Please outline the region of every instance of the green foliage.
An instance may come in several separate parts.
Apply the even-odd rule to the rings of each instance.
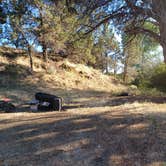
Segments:
[[[139,92],[138,95],[149,96],[165,96],[165,93],[161,91],[156,88],[152,88],[143,87],[139,88]]]
[[[166,64],[161,64],[155,68],[154,71],[154,72],[151,78],[151,82],[152,86],[157,88],[158,89],[166,92]]]
[[[152,67],[145,71],[147,72],[145,73],[146,72],[142,73],[140,72],[138,76],[136,78],[132,83],[136,85],[143,91],[148,92],[146,91],[150,91],[154,92],[154,94],[157,94],[157,92],[155,93],[155,91],[160,91],[166,92],[166,65],[162,63],[163,64],[158,64],[157,66],[153,66],[153,69]]]
[[[6,23],[6,16],[3,11],[3,9],[0,5],[0,24],[2,24]],[[1,6],[1,1],[0,4]]]
[[[140,66],[142,54],[142,42],[143,36],[139,36],[137,35],[136,37],[126,34],[123,36],[124,54],[124,78],[123,78],[125,83],[131,83],[138,75],[139,69],[140,71]]]
[[[57,57],[59,54],[62,58],[67,57],[75,62],[82,63],[93,66],[107,72],[111,69],[111,71],[114,71],[114,76],[117,73],[123,57],[118,53],[123,51],[119,47],[120,43],[116,38],[115,31],[119,32],[114,26],[116,21],[110,22],[107,19],[99,25],[98,24],[106,15],[106,10],[100,9],[100,4],[97,5],[100,10],[89,10],[88,8],[93,6],[88,6],[87,2],[77,1],[77,6],[75,1],[56,0],[56,1],[49,0],[45,1],[41,0],[27,0],[29,1],[21,0],[3,1],[6,5],[6,12],[8,15],[8,21],[5,26],[8,27],[7,37],[7,41],[10,41],[12,46],[20,47],[29,51],[29,55],[32,59],[31,53],[33,49],[40,47],[43,52],[42,56],[50,58],[52,56]],[[123,61],[126,68],[125,74],[127,79],[130,81],[134,79],[138,74],[138,72],[143,65],[141,62],[141,57],[145,61],[147,58],[151,49],[152,53],[156,48],[157,44],[148,38],[145,38],[145,34],[143,35],[137,35],[135,39],[130,42],[124,49],[124,57]],[[154,33],[159,33],[159,28],[154,25],[152,20],[143,22],[142,27],[150,30]],[[124,5],[119,0],[115,4],[111,0],[109,11],[110,13],[115,12],[111,7],[118,8],[119,5]],[[128,34],[123,36],[122,42],[124,46],[131,37],[132,36]],[[122,28],[125,32],[130,25],[130,21],[124,22]],[[90,14],[86,16],[86,7]],[[47,58],[43,58],[44,59],[47,63]],[[93,4],[97,4],[96,0]],[[49,56],[48,52],[52,55]],[[119,19],[118,22],[122,22]],[[93,31],[87,31],[91,29]],[[146,52],[146,55],[142,52]],[[106,4],[105,3],[107,9],[107,2]]]
[[[93,43],[93,41],[91,35],[88,39],[87,37],[87,40],[80,40],[74,43],[72,53],[71,51],[71,55],[69,55],[69,59],[70,58],[75,62],[87,64],[91,64],[92,66],[96,61],[94,60],[96,60],[92,53]],[[72,47],[68,48],[71,49],[71,48]]]

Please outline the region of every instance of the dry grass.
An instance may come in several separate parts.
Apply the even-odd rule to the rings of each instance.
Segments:
[[[58,63],[51,62],[46,72],[43,62],[38,58],[35,58],[35,72],[32,76],[26,75],[23,78],[21,73],[18,77],[13,77],[9,72],[4,74],[3,68],[1,72],[0,82],[1,86],[0,93],[0,97],[8,97],[12,99],[15,104],[19,104],[33,98],[35,92],[42,91],[58,95],[64,97],[64,112],[53,112],[33,113],[26,109],[24,112],[14,113],[2,113],[0,117],[0,166],[17,166],[21,165],[30,166],[122,166],[166,166],[166,98],[162,97],[144,97],[140,96],[118,97],[112,97],[112,93],[124,90],[126,88],[121,85],[114,79],[110,77],[102,75],[99,71],[89,68],[80,64],[76,65],[66,61],[62,61]],[[13,63],[26,69],[28,65],[28,58],[23,56],[15,58],[14,62],[9,62],[9,59],[0,56],[3,67]]]
[[[66,102],[70,102],[70,91],[73,90],[75,94],[79,96],[81,91],[85,91],[86,92],[90,91],[90,95],[91,93],[97,94],[102,92],[110,95],[126,89],[126,87],[118,83],[118,81],[113,78],[109,76],[103,75],[100,71],[93,69],[81,64],[74,64],[66,60],[64,61],[56,62],[50,61],[47,66],[47,70],[45,69],[46,65],[40,58],[36,57],[33,58],[34,62],[34,71],[33,75],[29,75],[29,57],[23,54],[20,54],[18,50],[11,50],[7,48],[4,49],[0,48],[0,62],[1,60],[0,69],[0,86],[1,84],[0,93],[0,98],[8,97],[12,99],[15,104],[20,104],[28,100],[33,98],[35,92],[42,91],[55,94],[64,97]]]
[[[47,68],[45,63],[39,58],[34,56],[33,58],[34,64],[34,73],[32,76],[28,76],[29,60],[28,56],[23,53],[22,54],[17,50],[12,50],[9,48],[0,48],[0,59],[1,63],[0,66],[2,69],[0,75],[1,74],[1,79],[4,85],[8,85],[10,90],[10,86],[9,83],[10,81],[13,86],[16,81],[20,82],[25,84],[38,86],[58,88],[73,89],[87,90],[91,89],[97,91],[102,91],[114,93],[125,90],[127,88],[126,87],[120,84],[117,80],[112,77],[104,75],[98,70],[93,69],[81,64],[74,64],[66,60],[58,62],[54,62],[52,61],[48,62],[47,66]],[[12,81],[13,73],[16,69],[16,68],[20,69],[21,67],[23,74],[19,73],[20,75],[17,81],[16,78],[15,77]],[[8,74],[3,75],[1,73],[5,72],[6,67],[7,68],[10,67],[10,71],[6,71]],[[9,65],[13,64],[13,68]],[[15,75],[17,75],[18,74],[16,70]],[[23,75],[24,77],[21,76]]]
[[[158,104],[140,103],[132,103],[113,107],[107,106],[93,107],[89,106],[80,108],[72,108],[65,112],[32,113],[23,113],[1,114],[0,123],[0,135],[1,139],[0,148],[1,146],[0,159],[1,165],[11,165],[15,166],[19,165],[50,166],[70,166],[74,165],[83,166],[131,166],[135,165],[146,166],[165,166],[166,162],[166,134],[166,104],[161,104],[159,105],[163,110],[156,111]],[[151,108],[147,111],[144,111],[148,108]]]

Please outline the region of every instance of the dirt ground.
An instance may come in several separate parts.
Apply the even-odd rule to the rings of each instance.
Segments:
[[[93,96],[86,95],[86,93],[78,98],[73,97],[71,101],[66,102],[65,111],[59,112],[44,112],[36,113],[30,112],[8,113],[2,113],[0,116],[0,166],[83,166],[166,166],[166,109],[165,98],[122,97],[116,97],[112,98],[102,94]]]

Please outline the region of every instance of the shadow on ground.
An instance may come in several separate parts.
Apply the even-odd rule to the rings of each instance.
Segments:
[[[7,47],[2,47],[4,48],[0,48],[0,50],[1,56],[5,57],[10,61],[15,60],[17,57],[24,56],[24,57],[28,55],[27,54],[26,51],[24,51],[20,49],[15,49]]]
[[[131,166],[135,165],[144,166],[163,164],[166,162],[166,136],[164,131],[166,131],[166,123],[165,114],[161,117],[157,117],[157,116],[149,118],[140,114],[132,114],[127,112],[127,110],[121,111],[110,111],[100,114],[82,115],[66,113],[60,113],[34,114],[30,116],[24,115],[20,117],[14,117],[7,119],[0,120],[0,165],[9,165],[16,166],[20,165],[47,166],[70,166],[74,165],[81,166]]]
[[[166,97],[160,97],[142,96],[135,96],[117,97],[106,94],[98,97],[90,98],[84,101],[81,101],[73,99],[73,101],[71,101],[72,105],[68,106],[66,104],[65,109],[82,108],[88,108],[99,107],[114,106],[118,106],[126,104],[131,104],[136,102],[139,103],[149,103],[162,104],[166,103]],[[93,95],[93,92],[92,93]]]

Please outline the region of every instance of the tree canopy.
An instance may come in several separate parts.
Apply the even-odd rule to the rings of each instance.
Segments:
[[[164,62],[166,62],[166,46],[165,42],[166,30],[164,15],[165,15],[165,4],[164,0],[97,0],[37,0],[1,0],[0,9],[0,17],[1,23],[4,23],[3,32],[1,35],[1,43],[8,44],[16,47],[25,49],[28,51],[32,61],[31,51],[37,49],[41,51],[45,62],[49,57],[47,56],[57,55],[63,57],[69,57],[75,61],[88,64],[104,70],[107,68],[112,68],[116,72],[119,63],[125,64],[125,52],[127,46],[131,44],[130,55],[132,50],[140,50],[136,47],[141,47],[140,43],[136,44],[138,42],[133,41],[134,37],[139,38],[143,37],[144,51],[150,49],[149,44],[157,47],[159,43],[163,47]],[[123,36],[130,36],[125,40],[119,41],[116,36],[118,33],[123,39]],[[139,59],[137,55],[137,51],[132,54]]]
[[[164,57],[164,61],[166,64],[166,31],[165,24],[166,26],[165,18],[166,10],[165,12],[166,4],[165,0],[103,0],[79,1],[71,0],[69,1],[72,7],[72,3],[79,4],[82,6],[82,10],[78,10],[81,16],[82,17],[86,18],[86,23],[82,28],[84,34],[87,34],[92,32],[100,26],[108,22],[111,24],[116,25],[117,31],[121,31],[121,33],[129,33],[133,35],[139,34],[143,34],[148,36],[156,40],[163,48]],[[147,26],[147,22],[148,23],[152,26]]]

